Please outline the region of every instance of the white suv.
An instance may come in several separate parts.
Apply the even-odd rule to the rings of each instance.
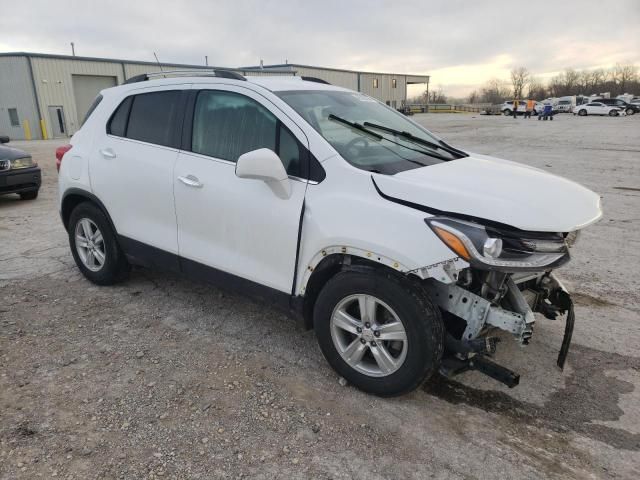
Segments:
[[[160,267],[267,298],[297,314],[307,328],[314,328],[323,354],[337,372],[360,389],[380,395],[397,395],[415,388],[436,371],[449,376],[472,368],[514,387],[519,375],[488,360],[496,345],[495,328],[508,332],[521,345],[530,342],[536,311],[550,318],[566,312],[567,325],[558,363],[562,368],[571,337],[573,310],[569,295],[551,271],[569,261],[569,250],[579,230],[601,218],[600,197],[576,183],[524,165],[466,152],[450,145],[401,114],[370,97],[312,79],[269,77],[245,78],[226,70],[214,74],[151,80],[147,78],[102,91],[81,130],[57,154],[59,166],[60,212],[77,266],[90,281],[104,286],[125,279],[131,264]]]

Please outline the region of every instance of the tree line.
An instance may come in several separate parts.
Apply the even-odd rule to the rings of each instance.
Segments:
[[[533,75],[524,67],[518,67],[511,70],[510,82],[497,79],[491,79],[481,88],[472,92],[468,99],[468,103],[490,103],[495,104],[515,98],[521,99],[528,98],[540,100],[550,97],[557,97],[581,94],[588,95],[609,92],[612,97],[625,93],[640,95],[640,77],[637,66],[619,64],[609,69],[604,68],[585,70],[567,69],[545,82]]]

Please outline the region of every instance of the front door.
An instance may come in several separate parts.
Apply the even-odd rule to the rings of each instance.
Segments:
[[[50,124],[50,130],[49,134],[50,138],[55,138],[68,137],[67,133],[65,120],[63,108],[62,106],[48,106],[49,114]]]
[[[302,162],[306,160],[307,141],[302,131],[270,102],[251,90],[240,87],[227,86],[211,90],[199,90],[195,101],[191,139],[191,148],[180,152],[174,174],[174,192],[178,225],[178,239],[180,256],[185,259],[183,269],[209,267],[291,294],[295,266],[299,223],[307,182],[294,177],[300,175]],[[290,198],[280,198],[265,181],[239,178],[235,175],[235,163],[240,155],[259,148],[270,148],[280,156],[290,176],[292,190]]]

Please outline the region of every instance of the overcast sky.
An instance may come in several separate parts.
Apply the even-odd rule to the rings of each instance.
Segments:
[[[508,79],[511,67],[524,66],[544,79],[567,67],[584,68],[613,66],[616,62],[640,64],[640,0],[527,0],[354,1],[235,0],[231,1],[191,0],[168,2],[157,0],[102,1],[31,0],[5,1],[0,14],[0,51],[23,51],[70,54],[69,42],[75,41],[77,55],[153,61],[153,51],[165,62],[203,64],[207,54],[210,65],[225,66],[255,65],[262,59],[268,64],[285,62],[387,72],[431,74],[433,86],[442,86],[449,95],[463,95],[492,77]]]

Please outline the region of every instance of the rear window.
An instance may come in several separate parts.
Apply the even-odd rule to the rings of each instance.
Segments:
[[[81,126],[83,126],[97,107],[104,97],[100,94],[94,99],[94,100],[90,106],[84,118],[81,123]]]
[[[121,103],[112,116],[107,126],[107,130],[109,134],[155,144],[178,148],[178,136],[176,132],[176,120],[181,99],[181,91],[176,90],[140,94],[128,97]]]

